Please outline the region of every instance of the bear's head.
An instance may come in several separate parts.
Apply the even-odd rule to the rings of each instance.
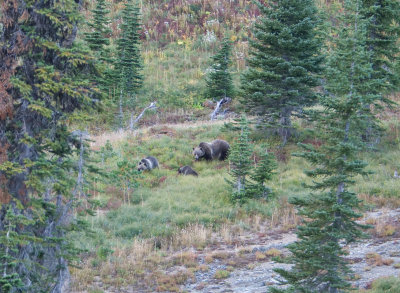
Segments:
[[[183,167],[179,167],[181,168],[178,168],[178,174],[181,174],[183,171]]]
[[[141,171],[148,170],[149,168],[149,164],[148,160],[144,159],[143,159],[139,162],[138,167],[138,169],[136,170]]]
[[[205,150],[201,147],[197,147],[193,148],[193,154],[195,158],[196,161],[203,157],[204,157],[205,153]]]

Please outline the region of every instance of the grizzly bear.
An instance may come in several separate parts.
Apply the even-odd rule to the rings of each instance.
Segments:
[[[193,154],[195,158],[196,161],[201,159],[202,157],[206,160],[219,160],[223,161],[224,160],[228,157],[228,153],[230,146],[227,142],[223,140],[218,139],[209,143],[205,142],[201,142],[198,147],[193,148]]]
[[[198,173],[195,171],[189,166],[183,166],[178,169],[178,174],[189,175],[198,176]]]
[[[140,171],[151,170],[155,168],[159,168],[159,166],[158,162],[156,158],[152,156],[148,156],[140,161],[138,165],[138,169],[136,170]]]

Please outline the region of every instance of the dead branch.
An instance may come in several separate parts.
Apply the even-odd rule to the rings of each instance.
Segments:
[[[216,115],[217,116],[220,109],[222,105],[231,101],[231,98],[227,97],[222,98],[220,101],[218,101],[216,106],[214,110],[210,116],[211,116],[211,120],[212,120],[216,119]]]
[[[136,119],[133,120],[133,114],[132,112],[130,122],[129,129],[132,130],[133,130],[135,124],[141,119],[144,114],[146,110],[154,109],[157,108],[156,105],[156,101],[153,101],[150,105],[143,109],[143,111],[138,115]]]

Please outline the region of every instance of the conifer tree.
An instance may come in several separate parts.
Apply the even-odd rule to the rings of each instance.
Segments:
[[[76,252],[69,240],[65,237],[68,229],[79,226],[71,216],[71,210],[76,200],[70,195],[74,182],[70,177],[70,173],[73,169],[72,158],[74,147],[70,142],[71,135],[66,126],[69,116],[74,110],[94,107],[99,97],[99,91],[96,84],[90,82],[89,77],[96,72],[94,68],[94,58],[83,44],[75,41],[78,25],[82,20],[80,13],[80,3],[73,0],[66,0],[61,3],[52,1],[6,1],[1,2],[1,22],[3,26],[0,32],[0,128],[0,227],[1,235],[10,228],[16,233],[14,239],[25,239],[26,243],[12,247],[6,257],[12,259],[15,266],[8,266],[5,274],[14,276],[23,282],[20,292],[62,292],[69,280],[68,264]],[[6,220],[10,205],[17,221],[12,224],[11,218]],[[18,223],[19,219],[25,218],[33,222]],[[7,245],[2,241],[0,251],[6,250]]]
[[[263,146],[263,150],[265,150],[265,152],[261,154],[258,164],[254,169],[250,177],[254,183],[251,184],[249,193],[253,195],[251,196],[257,198],[262,198],[266,199],[270,196],[272,192],[270,188],[265,185],[267,181],[271,180],[274,174],[274,170],[277,168],[275,157],[272,153],[268,152],[267,146]]]
[[[380,111],[384,105],[388,106],[393,105],[393,101],[390,100],[389,95],[400,90],[400,75],[396,66],[400,61],[400,24],[399,20],[400,10],[400,2],[396,0],[362,0],[361,14],[367,21],[367,37],[365,45],[370,54],[370,60],[373,70],[370,78],[376,81],[376,86],[371,89],[376,94],[376,98],[382,101],[382,105],[378,104],[376,110]],[[370,143],[379,138],[381,130],[379,126],[370,121],[367,122],[365,134],[363,135],[364,139]],[[371,105],[367,104],[363,108],[370,108]]]
[[[361,12],[362,16],[367,20],[367,32],[366,47],[370,54],[370,61],[373,67],[373,72],[371,77],[377,81],[375,91],[378,95],[382,95],[383,102],[390,104],[392,102],[386,99],[388,94],[398,91],[400,86],[400,77],[395,67],[400,60],[400,48],[399,44],[400,32],[400,24],[399,20],[400,10],[400,2],[395,0],[363,0]]]
[[[293,198],[292,203],[298,207],[299,213],[307,219],[298,229],[297,235],[299,240],[289,247],[294,265],[291,271],[277,270],[286,280],[290,287],[280,290],[273,288],[270,292],[326,292],[335,293],[349,288],[350,284],[345,280],[350,272],[347,263],[343,257],[346,253],[341,245],[355,241],[363,235],[362,229],[366,227],[354,222],[361,216],[358,212],[360,201],[351,189],[355,175],[369,175],[365,168],[367,164],[357,158],[361,147],[360,134],[362,133],[366,115],[373,119],[372,115],[365,110],[361,116],[359,110],[366,103],[372,102],[375,98],[371,88],[375,86],[375,81],[369,79],[373,71],[369,52],[364,45],[367,37],[367,23],[360,14],[361,0],[345,1],[342,14],[337,18],[339,22],[338,31],[331,32],[331,44],[326,73],[328,95],[322,96],[320,100],[323,110],[315,111],[311,117],[317,122],[317,134],[324,143],[319,148],[312,145],[302,145],[305,152],[297,155],[306,159],[316,167],[305,173],[313,179],[313,184],[308,187],[313,191],[306,198]]]
[[[229,71],[229,66],[231,62],[231,43],[229,39],[225,38],[222,42],[220,50],[212,58],[213,63],[212,64],[210,70],[206,79],[207,89],[207,96],[215,100],[220,100],[224,98],[231,97],[233,96],[234,90],[232,79],[232,77]]]
[[[18,246],[27,244],[32,236],[17,232],[17,225],[28,225],[33,224],[33,221],[28,219],[24,216],[15,214],[11,205],[8,205],[5,215],[3,223],[4,228],[0,232],[0,245],[3,249],[0,250],[0,292],[11,292],[17,289],[22,289],[24,285],[19,274],[15,272],[15,267],[19,265],[19,260],[15,256],[15,251],[18,251]]]
[[[257,115],[267,126],[278,131],[284,145],[289,137],[291,129],[291,116],[295,113],[299,114],[303,108],[315,104],[316,96],[312,89],[319,85],[318,75],[321,71],[321,63],[323,58],[320,52],[322,43],[317,34],[317,27],[320,22],[317,9],[313,0],[279,0],[271,2],[266,6],[263,1],[256,1],[261,13],[260,21],[256,23],[253,29],[255,39],[250,42],[250,57],[248,61],[249,69],[242,75],[241,86],[243,93],[242,102],[247,111],[253,115]]]
[[[95,8],[92,11],[93,18],[88,23],[90,31],[85,34],[85,39],[89,47],[94,53],[100,73],[98,76],[93,76],[96,78],[96,82],[100,85],[102,90],[107,93],[111,90],[115,82],[115,78],[113,74],[114,61],[111,55],[111,51],[109,47],[111,30],[108,26],[111,22],[107,15],[111,12],[107,8],[105,0],[97,0]]]
[[[123,105],[129,103],[130,110],[134,110],[136,106],[135,96],[142,85],[143,81],[143,77],[141,71],[143,67],[140,50],[140,37],[139,32],[141,28],[140,19],[140,9],[136,5],[132,3],[132,0],[128,0],[122,12],[122,19],[120,36],[117,41],[117,47],[116,74],[120,90],[119,109],[120,107],[120,126],[122,129],[123,113]]]
[[[235,201],[242,202],[247,196],[246,191],[247,193],[246,185],[248,181],[246,177],[250,174],[252,168],[251,153],[252,155],[253,146],[251,143],[249,136],[250,131],[249,128],[247,118],[243,115],[240,120],[239,123],[240,132],[238,137],[232,145],[230,151],[229,155],[230,165],[230,174],[233,179],[231,180],[227,180],[233,189],[232,194],[232,200]]]
[[[93,18],[91,22],[88,22],[88,26],[89,26],[91,30],[85,34],[85,38],[91,50],[95,51],[97,53],[102,57],[104,52],[105,47],[109,45],[110,41],[108,35],[111,34],[111,29],[107,27],[110,22],[107,16],[110,13],[106,6],[105,0],[97,0],[95,8],[92,10]]]

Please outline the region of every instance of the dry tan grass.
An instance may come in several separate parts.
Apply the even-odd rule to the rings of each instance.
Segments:
[[[282,252],[279,250],[275,248],[272,248],[265,252],[265,255],[271,257],[277,257],[282,255]]]
[[[191,224],[184,228],[176,231],[173,236],[171,240],[169,249],[175,250],[190,247],[194,247],[198,249],[204,248],[208,242],[212,234],[212,229],[196,223],[197,224]]]
[[[390,258],[384,259],[382,256],[377,253],[373,252],[366,254],[366,261],[369,265],[376,266],[380,266],[384,265],[389,266],[393,264],[394,262],[394,260]]]
[[[219,233],[224,241],[225,242],[228,244],[232,244],[233,239],[233,235],[235,232],[236,231],[232,230],[232,225],[224,224],[222,224]]]
[[[212,254],[207,254],[204,259],[207,264],[208,262],[208,264],[213,262],[214,258],[213,258]]]
[[[111,132],[107,132],[97,135],[91,137],[92,142],[91,143],[91,148],[97,151],[101,147],[105,145],[107,141],[111,142],[113,146],[124,140],[128,138],[133,138],[138,136],[138,134],[145,134],[149,132],[154,126],[145,127],[131,131],[129,130],[123,130]],[[221,125],[232,120],[229,119],[224,120],[204,121],[189,122],[174,124],[169,123],[167,124],[161,124],[157,125],[157,128],[161,128],[163,127],[175,129],[186,129],[190,128],[203,127],[213,125]]]
[[[266,255],[262,252],[261,251],[257,251],[256,250],[255,255],[256,260],[262,260],[266,259]]]
[[[270,224],[270,228],[275,228],[280,227],[283,231],[287,231],[291,229],[296,227],[300,222],[301,218],[298,216],[296,211],[293,205],[289,204],[286,197],[281,200],[280,206],[279,208],[275,208],[271,217]]]
[[[372,232],[375,235],[379,237],[386,237],[393,236],[396,232],[398,228],[394,224],[393,219],[391,216],[385,215],[383,216],[375,217],[371,217],[365,220],[365,223],[374,226]],[[381,213],[385,214],[385,209],[383,209]]]
[[[212,253],[213,260],[214,259],[228,259],[231,255],[232,257],[232,253],[230,253],[226,251],[216,251]]]
[[[174,256],[173,259],[173,264],[176,265],[184,266],[190,268],[196,267],[198,266],[197,259],[197,254],[192,251],[181,251],[181,252]]]
[[[237,255],[240,257],[246,254],[248,254],[252,252],[252,248],[250,247],[239,247],[237,250]]]
[[[371,204],[379,208],[382,207],[386,207],[392,209],[399,208],[400,206],[400,198],[393,198],[381,196],[372,195],[364,194],[365,193],[357,195],[359,196],[357,197],[362,200],[368,204]]]

